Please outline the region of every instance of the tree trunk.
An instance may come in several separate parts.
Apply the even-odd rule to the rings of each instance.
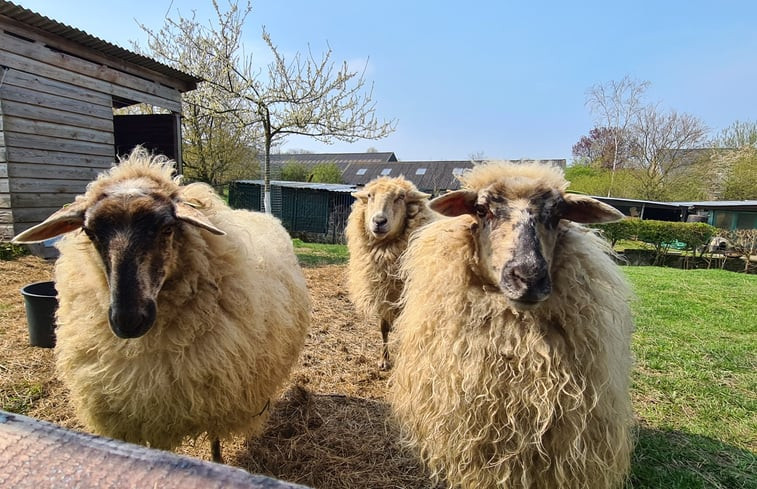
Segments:
[[[270,154],[272,143],[272,136],[270,119],[270,115],[266,107],[265,112],[265,117],[263,117],[264,134],[265,142],[264,173],[264,212],[267,214],[272,214],[271,205],[271,199],[270,178],[271,174],[270,163]]]

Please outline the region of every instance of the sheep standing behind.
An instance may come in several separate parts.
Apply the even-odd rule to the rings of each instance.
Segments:
[[[434,214],[427,206],[429,195],[418,191],[412,183],[404,178],[379,177],[368,183],[363,190],[352,194],[356,199],[353,205],[345,232],[350,257],[348,267],[348,287],[350,297],[357,310],[367,318],[377,318],[380,324],[383,345],[380,369],[390,369],[390,357],[388,349],[388,336],[398,311],[397,304],[402,288],[402,282],[398,275],[398,257],[406,248],[410,235],[421,226],[433,219]]]
[[[60,255],[54,268],[58,295],[56,365],[58,374],[68,388],[78,416],[88,428],[102,435],[170,450],[187,437],[194,438],[206,433],[212,441],[213,459],[220,460],[220,440],[235,433],[253,435],[262,430],[270,402],[285,381],[300,352],[310,320],[310,299],[288,234],[274,217],[230,208],[205,184],[180,185],[172,178],[173,162],[138,148],[120,164],[90,183],[85,194],[35,227],[19,235],[15,242],[34,242],[67,233],[58,244]]]
[[[479,488],[608,488],[621,486],[630,468],[632,414],[629,391],[632,321],[629,305],[631,293],[604,240],[578,223],[606,222],[623,217],[614,209],[591,198],[564,193],[567,183],[558,169],[536,164],[511,165],[494,163],[475,167],[461,178],[465,188],[430,201],[431,208],[453,218],[435,221],[415,234],[403,258],[402,271],[405,281],[402,312],[395,323],[399,348],[388,397],[407,438],[437,477],[445,477],[452,487]]]

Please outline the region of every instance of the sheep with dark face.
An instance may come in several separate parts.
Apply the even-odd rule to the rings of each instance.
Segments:
[[[395,318],[399,310],[397,304],[402,288],[402,282],[398,275],[398,258],[405,249],[412,232],[433,219],[434,214],[427,206],[429,195],[418,191],[414,184],[402,177],[393,178],[381,177],[370,182],[360,191],[353,193],[356,200],[352,208],[345,233],[350,257],[348,267],[348,288],[352,302],[365,317],[378,319],[383,342],[382,357],[379,367],[384,370],[389,369],[391,364],[388,346],[388,336]]]
[[[464,188],[430,201],[431,208],[453,218],[436,221],[416,232],[403,258],[402,271],[405,281],[401,313],[396,322],[398,354],[390,385],[389,399],[410,445],[414,446],[431,470],[457,488],[612,488],[622,486],[630,466],[632,414],[629,391],[632,322],[629,286],[612,259],[608,243],[578,223],[609,222],[623,217],[617,210],[589,197],[564,193],[567,185],[559,169],[542,165],[489,163],[475,167],[461,178]]]
[[[86,193],[39,224],[15,237],[16,242],[34,242],[65,234],[58,244],[60,255],[54,268],[58,295],[56,365],[58,374],[69,389],[77,414],[85,425],[99,434],[171,450],[185,439],[207,434],[212,441],[213,459],[220,460],[220,440],[235,433],[254,435],[261,431],[271,402],[299,356],[310,319],[309,295],[289,237],[278,221],[269,215],[229,209],[207,184],[179,185],[172,177],[173,163],[163,157],[153,157],[139,147],[124,161],[89,184]]]

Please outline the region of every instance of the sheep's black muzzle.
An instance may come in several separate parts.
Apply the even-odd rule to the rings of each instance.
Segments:
[[[372,217],[371,222],[371,231],[375,238],[379,239],[384,237],[388,233],[390,228],[389,223],[387,217],[383,214],[377,214]]]
[[[140,337],[147,333],[154,323],[156,318],[157,308],[155,302],[151,300],[145,303],[144,306],[136,310],[132,308],[120,307],[111,303],[109,310],[109,323],[114,334],[118,337],[124,339],[132,339]]]
[[[526,310],[532,309],[548,298],[552,290],[552,286],[549,269],[549,265],[542,252],[542,248],[537,231],[534,218],[530,217],[514,227],[517,233],[515,240],[515,253],[502,267],[500,278],[500,288],[516,309]]]
[[[507,298],[519,309],[531,309],[548,298],[552,290],[548,267],[546,261],[538,253],[524,259],[512,260],[503,267],[500,286]]]
[[[502,287],[506,295],[516,306],[520,306],[524,309],[529,309],[546,300],[552,291],[552,285],[546,267],[539,267],[535,269],[528,268],[515,265],[507,267],[503,270]]]

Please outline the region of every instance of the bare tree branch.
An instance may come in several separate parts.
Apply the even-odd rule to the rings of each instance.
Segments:
[[[241,41],[244,24],[252,9],[250,2],[240,9],[237,0],[229,0],[227,9],[221,9],[217,0],[213,1],[216,18],[207,25],[199,24],[194,13],[190,18],[167,19],[163,28],[156,33],[141,25],[148,35],[153,56],[177,68],[203,78],[203,88],[188,97],[197,107],[222,117],[240,127],[259,127],[263,145],[265,192],[269,196],[270,164],[270,149],[289,135],[308,136],[327,143],[335,139],[351,142],[361,139],[381,139],[395,130],[396,120],[380,121],[376,118],[372,86],[366,86],[365,67],[361,72],[351,71],[346,62],[334,65],[330,45],[319,57],[314,55],[309,45],[304,57],[299,51],[288,61],[274,43],[266,29],[262,27],[262,37],[274,60],[262,68],[254,63],[252,55],[245,55]]]

